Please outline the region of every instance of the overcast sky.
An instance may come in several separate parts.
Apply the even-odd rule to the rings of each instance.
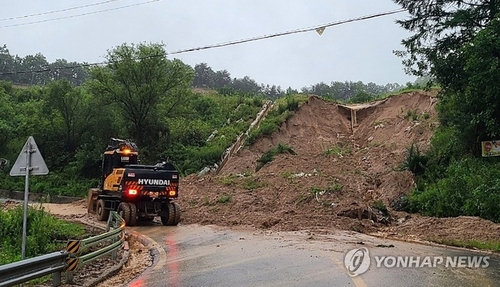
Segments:
[[[50,63],[58,59],[81,62],[103,62],[108,50],[124,43],[164,43],[167,52],[171,52],[246,39],[320,25],[400,9],[392,0],[202,0],[85,0],[46,1],[32,0],[15,0],[1,6],[0,13],[0,45],[6,44],[11,54],[23,57],[31,54],[42,53]],[[223,47],[170,55],[169,58],[177,58],[194,67],[197,63],[207,63],[214,71],[227,70],[234,79],[248,76],[258,83],[279,85],[284,89],[290,87],[298,89],[321,82],[329,84],[333,81],[360,81],[379,84],[412,82],[416,79],[405,74],[400,59],[393,54],[393,50],[401,49],[401,40],[411,35],[396,24],[394,20],[406,17],[406,12],[387,16],[329,27],[320,35],[314,31],[293,34]],[[54,11],[68,8],[68,11],[29,17],[24,16]],[[107,3],[76,10],[70,8],[103,2]],[[52,21],[52,19],[77,15],[86,13],[90,15]],[[121,7],[149,2],[151,3],[125,8]],[[96,13],[108,9],[116,10]],[[35,21],[40,23],[23,25]]]

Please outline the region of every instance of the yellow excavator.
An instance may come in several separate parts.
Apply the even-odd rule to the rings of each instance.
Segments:
[[[101,221],[106,221],[111,211],[117,211],[129,226],[137,225],[139,221],[153,221],[156,216],[160,217],[163,225],[170,226],[178,225],[180,218],[180,206],[173,200],[178,197],[179,173],[171,163],[161,162],[154,165],[139,165],[139,152],[136,144],[128,140],[112,138],[111,139],[104,153],[102,164],[102,176],[98,188],[91,188],[88,193],[88,213],[96,214],[96,218]]]

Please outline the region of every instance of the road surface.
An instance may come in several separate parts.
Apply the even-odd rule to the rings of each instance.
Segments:
[[[500,257],[486,253],[477,253],[466,250],[431,246],[386,240],[352,232],[338,231],[332,234],[318,234],[307,232],[273,232],[242,230],[233,230],[212,226],[193,225],[170,227],[152,225],[132,227],[133,232],[140,233],[153,242],[158,251],[154,265],[146,270],[142,275],[124,286],[140,287],[181,286],[370,286],[500,286]],[[348,251],[365,247],[369,252],[369,268],[363,273],[356,276],[349,276],[344,260]],[[399,259],[400,268],[394,267]],[[472,260],[471,267],[467,267],[468,261]],[[449,266],[445,266],[447,258]]]

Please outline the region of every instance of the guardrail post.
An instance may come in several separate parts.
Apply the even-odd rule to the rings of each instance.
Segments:
[[[74,271],[77,268],[78,264],[78,257],[77,257],[80,252],[80,249],[82,244],[80,240],[68,240],[66,250],[69,254],[67,259],[66,262],[66,283],[73,283]]]
[[[66,278],[65,282],[68,284],[75,283],[73,282],[74,276],[74,272],[72,271],[66,271]]]
[[[52,282],[53,286],[60,286],[61,284],[61,272],[55,272],[54,274],[53,272],[52,278]]]
[[[110,215],[108,217],[107,223],[105,231],[108,232],[110,231],[111,224],[113,220],[114,214],[110,213]],[[112,212],[114,212],[113,210]]]
[[[111,255],[111,259],[114,261],[116,261],[117,257],[117,250],[113,250],[115,251],[112,251]]]

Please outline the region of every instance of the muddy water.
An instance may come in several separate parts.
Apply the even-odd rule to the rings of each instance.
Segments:
[[[381,239],[344,231],[320,234],[307,232],[282,232],[276,233],[253,230],[233,230],[212,226],[189,225],[185,226],[169,227],[152,225],[133,227],[133,231],[142,234],[158,248],[153,266],[149,268],[138,278],[123,286],[309,286],[454,286],[500,286],[500,259],[492,255],[474,253],[464,250],[428,246]],[[362,247],[369,251],[370,266],[364,273],[354,277],[348,275],[344,262],[344,258],[349,250]],[[486,260],[488,266],[470,268],[445,266],[439,263],[439,258],[455,258],[459,256],[490,256]],[[415,261],[409,266],[392,267],[392,258],[410,257]],[[436,267],[423,264],[425,257],[429,257],[431,261],[437,259]],[[382,258],[390,258],[386,262]]]

